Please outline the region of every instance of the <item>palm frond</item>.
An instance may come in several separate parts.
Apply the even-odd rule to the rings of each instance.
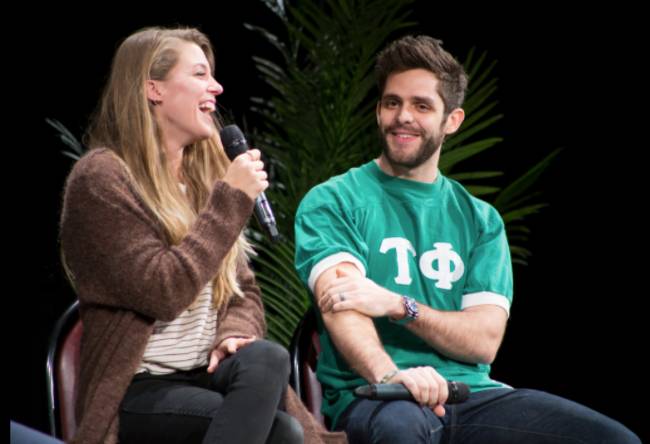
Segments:
[[[484,179],[498,177],[502,176],[505,173],[498,171],[490,171],[488,172],[472,172],[452,174],[448,174],[447,177],[454,180],[462,182],[470,180]]]
[[[548,168],[553,161],[561,152],[563,148],[558,148],[524,174],[519,178],[503,189],[503,190],[497,197],[493,203],[496,208],[501,212],[506,212],[515,206],[520,204],[526,200],[526,194],[536,183],[540,177]]]
[[[468,144],[449,152],[443,152],[440,159],[439,168],[445,173],[453,168],[457,164],[464,160],[471,158],[503,141],[503,139],[496,137],[492,137]]]
[[[53,127],[58,133],[58,137],[64,145],[71,149],[71,151],[63,151],[62,154],[75,160],[78,160],[84,153],[85,149],[82,143],[59,121],[55,119],[45,118],[46,123]]]

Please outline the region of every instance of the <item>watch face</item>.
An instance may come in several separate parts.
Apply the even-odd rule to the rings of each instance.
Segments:
[[[409,297],[405,297],[404,300],[405,307],[406,311],[406,317],[413,319],[417,318],[419,314],[418,308],[416,303],[415,300]]]
[[[417,305],[414,299],[404,295],[402,296],[404,308],[406,313],[404,317],[400,319],[396,320],[389,318],[391,322],[393,322],[399,325],[404,325],[409,323],[418,318],[419,312]]]

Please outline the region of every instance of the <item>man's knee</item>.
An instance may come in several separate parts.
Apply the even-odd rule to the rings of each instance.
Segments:
[[[622,444],[641,444],[640,439],[631,431],[619,422],[605,415],[586,406],[556,395],[529,389],[520,389],[511,393],[522,401],[516,405],[522,411],[534,411],[543,412],[554,420],[554,430],[563,435],[569,436],[577,433],[584,442],[614,442]]]
[[[392,401],[384,403],[373,413],[368,423],[368,433],[370,437],[370,442],[377,443],[418,442],[437,443],[442,432],[442,424],[433,412],[410,401]]]
[[[607,420],[595,425],[601,428],[597,435],[603,440],[600,442],[615,442],[621,444],[641,444],[641,439],[630,430],[622,424],[608,417]]]

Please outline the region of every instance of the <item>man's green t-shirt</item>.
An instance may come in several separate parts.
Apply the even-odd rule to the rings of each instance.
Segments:
[[[297,212],[295,225],[296,245],[295,265],[301,278],[313,293],[315,281],[323,271],[341,262],[353,262],[364,275],[379,285],[399,294],[406,295],[437,310],[458,311],[471,306],[487,304],[499,305],[508,313],[512,300],[512,269],[509,249],[502,219],[496,209],[471,195],[458,183],[439,174],[432,184],[398,178],[385,174],[373,160],[315,187],[304,197]],[[418,366],[433,366],[445,379],[467,383],[473,391],[505,386],[489,377],[490,365],[460,362],[442,355],[404,327],[382,317],[373,320],[386,351],[400,369]],[[353,388],[368,383],[353,370],[336,350],[321,322],[319,328],[322,351],[318,361],[317,376],[323,387],[323,412],[335,425],[339,416],[354,399]]]

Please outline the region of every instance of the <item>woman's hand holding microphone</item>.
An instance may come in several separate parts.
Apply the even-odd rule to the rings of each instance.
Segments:
[[[232,187],[240,189],[245,193],[254,201],[269,185],[267,178],[267,174],[264,170],[264,163],[260,160],[261,156],[261,152],[257,149],[251,149],[237,156],[231,163],[222,179]]]

